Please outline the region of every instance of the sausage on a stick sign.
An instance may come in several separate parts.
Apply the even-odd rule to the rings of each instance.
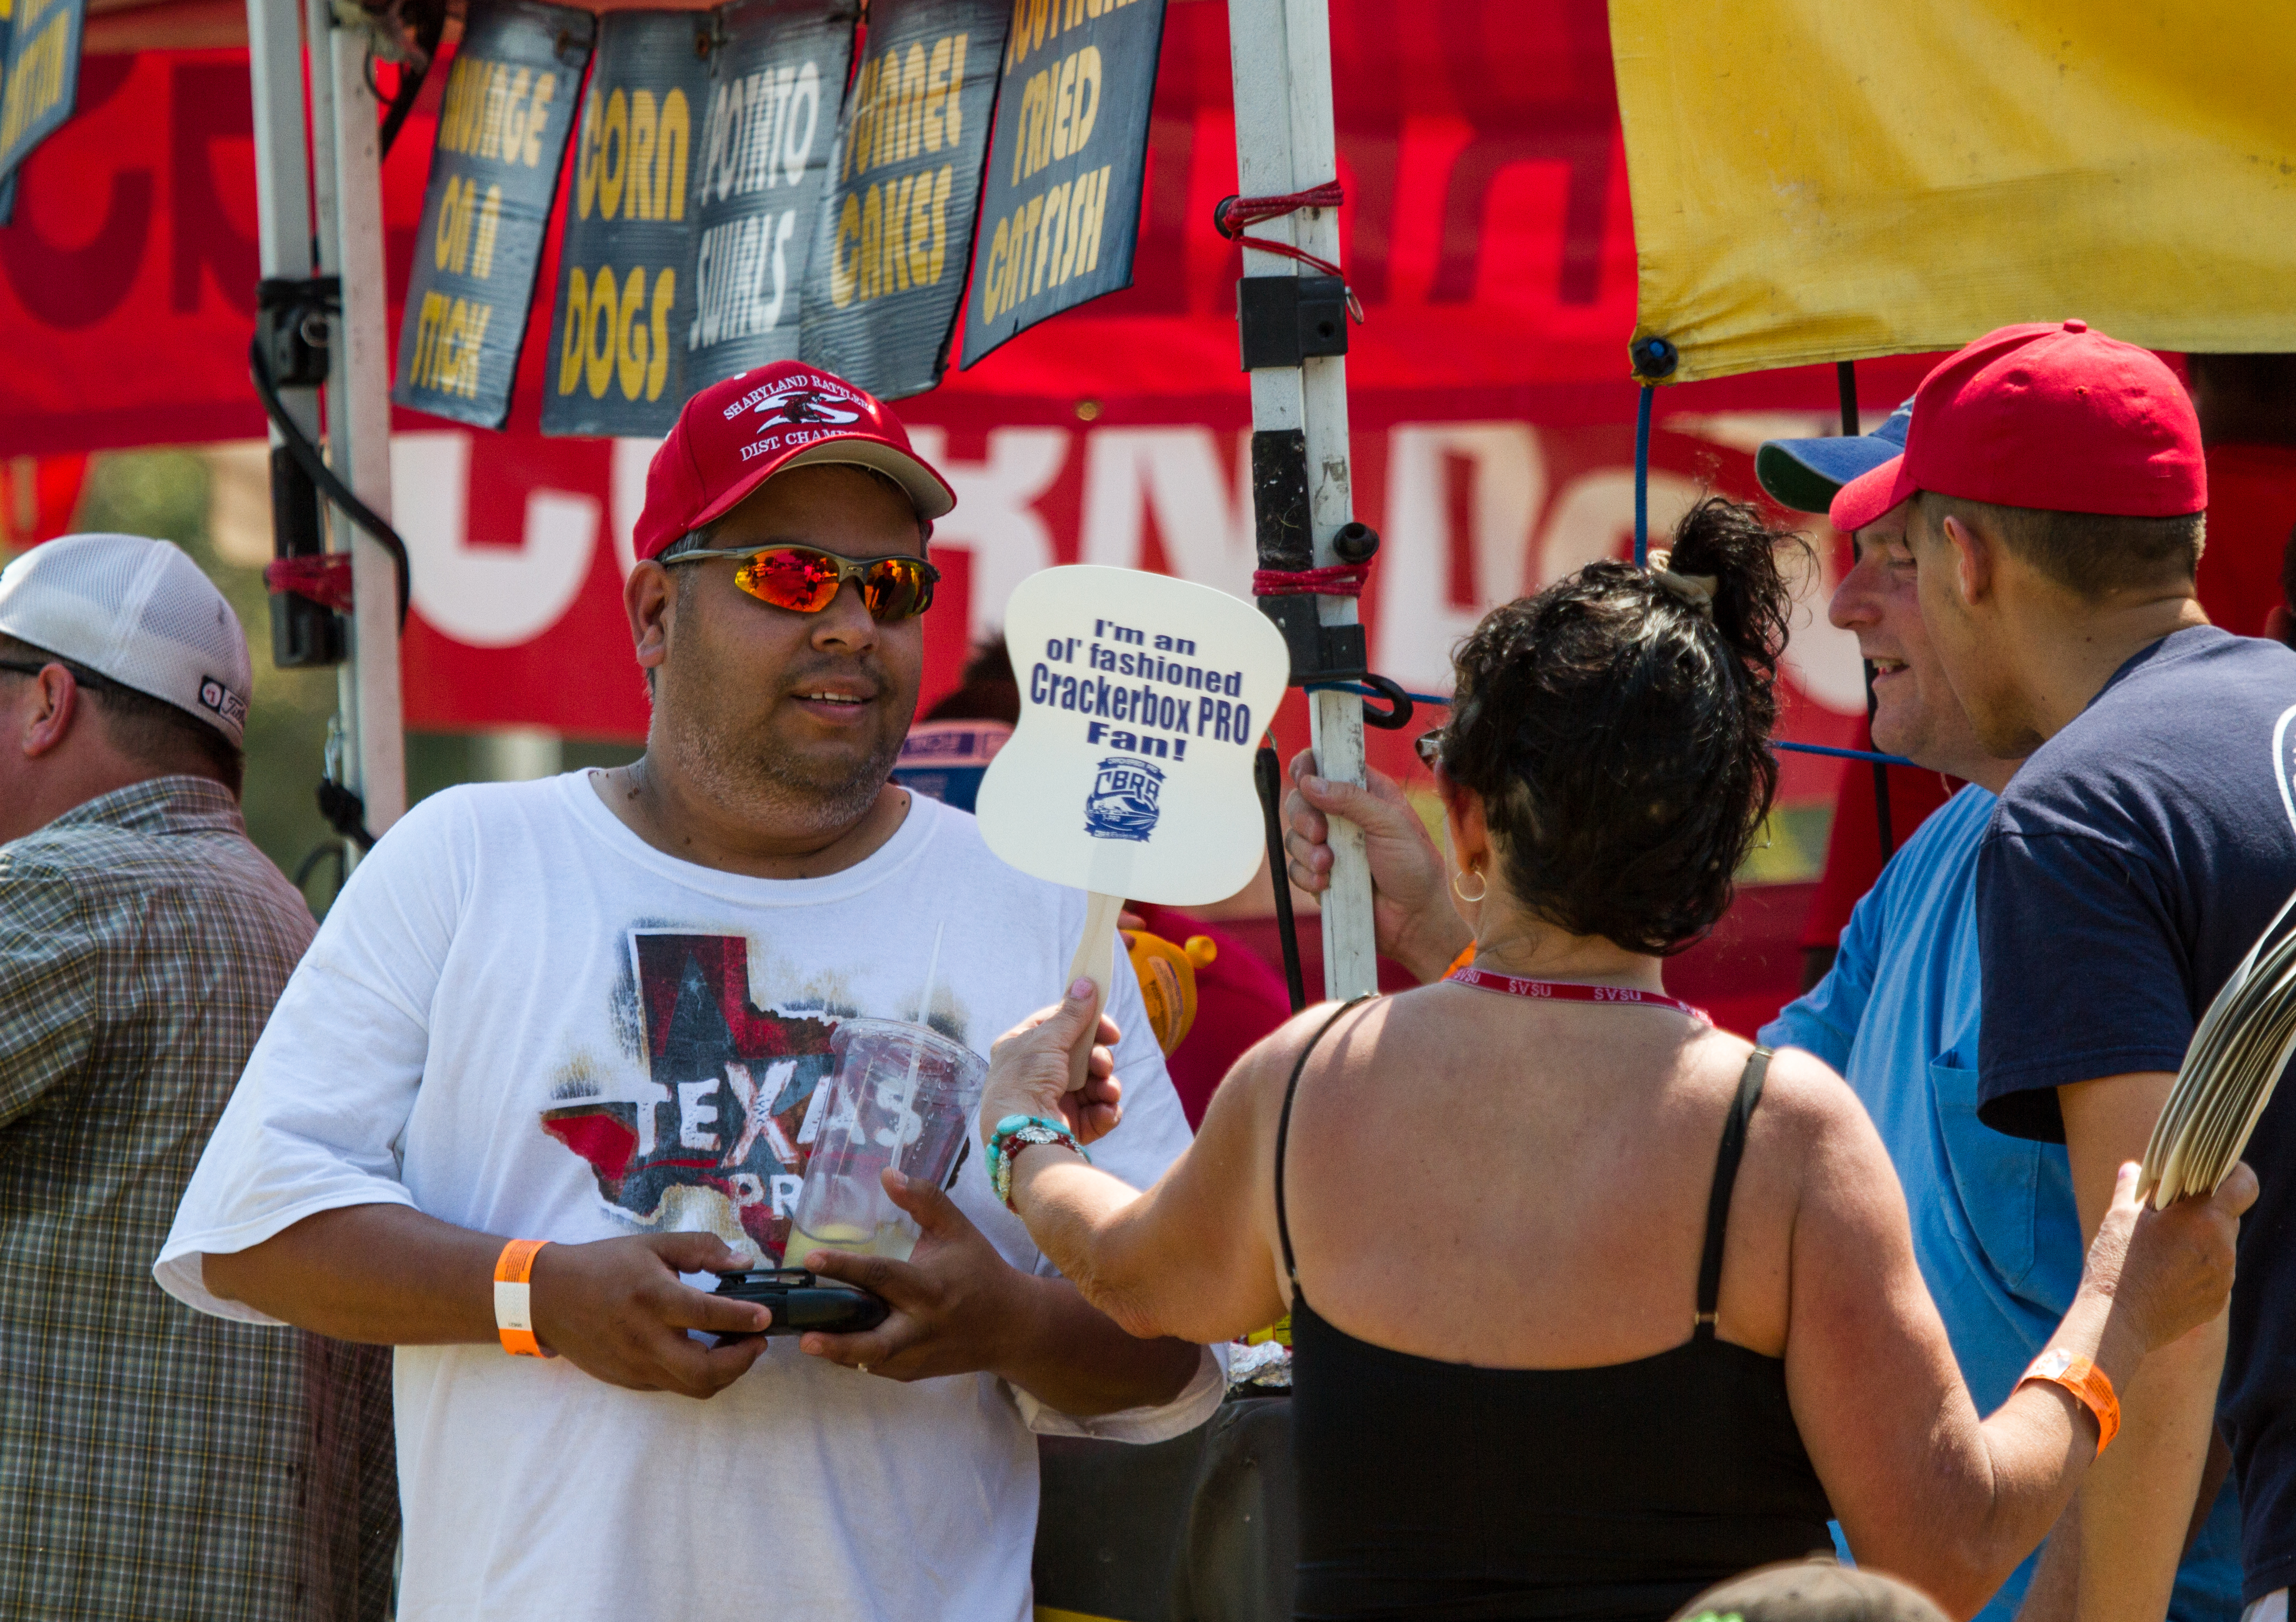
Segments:
[[[470,7],[463,39],[447,78],[401,330],[394,402],[478,427],[500,428],[507,419],[513,380],[580,82],[596,26],[589,12],[525,0],[492,0]]]
[[[1031,875],[1091,892],[1085,934],[1070,979],[1083,973],[1106,992],[1120,902],[1128,898],[1170,905],[1200,905],[1231,896],[1252,880],[1266,848],[1252,765],[1256,746],[1282,695],[1290,666],[1282,634],[1250,603],[1193,582],[1125,569],[1083,564],[1045,570],[1022,582],[1009,600],[1004,625],[1021,695],[1021,713],[1013,734],[989,766],[976,805],[982,834],[999,858]]]

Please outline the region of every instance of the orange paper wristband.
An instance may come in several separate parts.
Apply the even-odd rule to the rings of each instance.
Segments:
[[[1444,978],[1472,965],[1477,953],[1477,946],[1472,942],[1463,949],[1447,967],[1444,972]]]
[[[2038,1380],[2059,1385],[2090,1410],[2099,1425],[2098,1454],[2112,1442],[2120,1426],[2120,1405],[2110,1379],[2089,1360],[2058,1348],[2049,1348],[2036,1358],[2018,1384]]]
[[[515,1240],[507,1242],[498,1257],[494,1274],[496,1314],[501,1342],[508,1354],[541,1357],[551,1356],[534,1335],[531,1314],[529,1280],[535,1257],[549,1241]]]

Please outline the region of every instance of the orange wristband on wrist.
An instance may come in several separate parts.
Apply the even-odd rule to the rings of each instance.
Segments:
[[[2038,1356],[2017,1384],[2038,1380],[2054,1384],[2066,1390],[2091,1412],[2099,1425],[2098,1454],[2111,1443],[2120,1426],[2120,1405],[2110,1379],[2087,1358],[2077,1356],[2060,1348],[2049,1348]]]
[[[536,1254],[550,1241],[535,1240],[511,1240],[498,1256],[495,1270],[495,1309],[501,1342],[506,1353],[539,1357],[551,1356],[534,1335],[530,1307],[530,1275]]]

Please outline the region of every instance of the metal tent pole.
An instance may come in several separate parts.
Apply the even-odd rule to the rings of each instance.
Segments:
[[[378,130],[379,108],[366,82],[368,40],[364,32],[340,25],[329,0],[305,0],[305,27],[312,54],[310,76],[314,193],[318,203],[319,273],[340,276],[342,303],[326,391],[330,461],[350,490],[386,521],[390,518],[389,355]],[[346,661],[339,673],[345,738],[341,781],[365,801],[366,828],[380,836],[405,812],[406,794],[396,572],[390,553],[339,511],[330,511],[338,548],[351,553],[355,603]]]
[[[297,0],[248,0],[250,73],[258,190],[259,273],[267,281],[303,281],[316,274],[305,127],[300,10]],[[306,537],[316,514],[312,488],[285,455],[282,433],[275,424],[269,430],[275,522],[296,527]],[[286,413],[315,445],[320,437],[317,390],[283,383],[278,390]]]
[[[1246,196],[1287,195],[1337,178],[1326,0],[1228,0],[1240,186]],[[1250,372],[1254,434],[1254,496],[1263,543],[1268,533],[1268,488],[1261,449],[1272,434],[1304,433],[1308,506],[1316,567],[1341,563],[1333,538],[1352,518],[1344,357],[1310,355],[1295,365],[1259,365]],[[1326,995],[1341,999],[1376,990],[1371,884],[1362,831],[1352,823],[1332,818],[1329,838],[1336,859],[1321,913]],[[1323,776],[1361,784],[1365,779],[1362,700],[1352,692],[1320,690],[1310,692],[1312,739]],[[1307,209],[1258,225],[1258,231],[1337,264],[1340,253],[1339,223],[1334,209]],[[1287,258],[1246,248],[1242,253],[1246,278],[1300,274],[1305,267]],[[1357,606],[1351,596],[1318,596],[1317,618],[1326,626],[1354,626]],[[1280,867],[1270,875],[1275,885],[1287,882]]]
[[[390,506],[387,324],[375,105],[365,84],[364,37],[336,28],[325,0],[248,0],[257,168],[260,267],[266,282],[303,283],[323,273],[340,278],[341,309],[327,322],[325,397],[329,462],[354,494],[385,516]],[[380,833],[405,810],[396,573],[390,554],[338,512],[329,512],[337,549],[351,553],[355,602],[339,673],[342,751],[330,765],[338,782],[364,799],[366,828]],[[292,466],[276,425],[272,430],[275,525],[307,549],[317,546],[318,499],[308,478]],[[284,664],[331,663],[333,630],[313,631],[305,614],[301,627],[275,626],[275,655]],[[285,413],[313,445],[320,441],[320,388],[285,381],[278,389]],[[306,105],[306,34],[316,47]],[[357,843],[346,840],[346,864],[357,859]]]

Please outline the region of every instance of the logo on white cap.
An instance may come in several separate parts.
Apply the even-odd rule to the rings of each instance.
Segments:
[[[207,676],[202,677],[199,691],[200,703],[235,728],[243,728],[247,713],[246,701],[217,677]]]

